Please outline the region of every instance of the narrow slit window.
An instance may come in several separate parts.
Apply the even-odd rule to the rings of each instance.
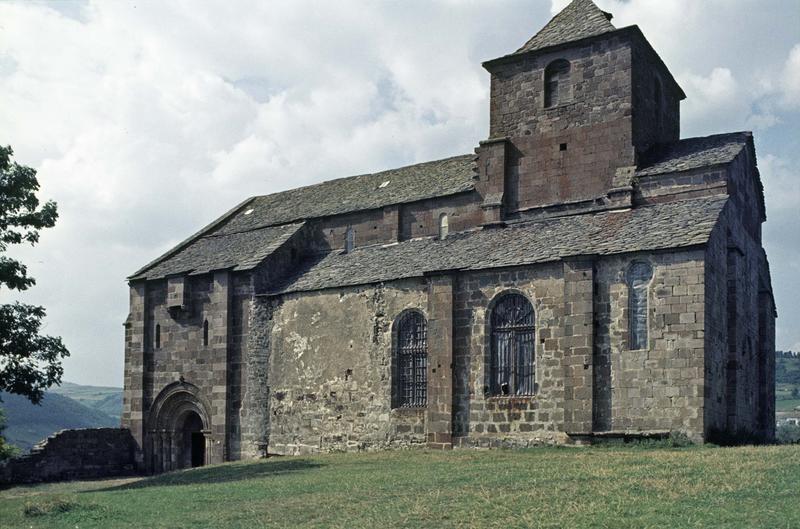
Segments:
[[[160,349],[161,345],[161,328],[160,324],[157,324],[155,328],[155,347],[156,349]]]
[[[439,239],[444,239],[448,236],[449,230],[449,222],[447,214],[444,213],[439,216]]]
[[[208,320],[205,320],[203,324],[203,346],[207,347],[209,344],[209,324]]]
[[[634,350],[648,349],[648,287],[652,278],[653,272],[650,264],[643,262],[633,262],[628,271],[629,305],[629,349]]]
[[[563,59],[559,59],[550,63],[545,69],[545,107],[550,108],[566,102],[571,99],[571,94],[572,90],[570,76],[570,63]]]
[[[349,253],[352,252],[355,246],[355,232],[352,227],[348,227],[346,231],[345,238],[345,253]]]

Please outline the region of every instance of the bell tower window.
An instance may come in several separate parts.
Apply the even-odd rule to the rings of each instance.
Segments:
[[[563,59],[559,59],[550,63],[545,69],[545,84],[544,88],[545,92],[545,107],[549,108],[557,106],[571,100],[571,94],[570,63]]]

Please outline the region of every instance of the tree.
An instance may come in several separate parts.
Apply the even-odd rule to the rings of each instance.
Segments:
[[[43,336],[39,334],[42,320],[45,315],[44,307],[16,303],[0,305],[0,390],[25,396],[37,405],[40,401],[45,390],[54,384],[59,384],[63,373],[61,362],[69,353],[59,337]],[[58,217],[56,203],[50,200],[41,206],[36,196],[39,186],[35,170],[12,161],[13,152],[11,147],[0,147],[0,291],[5,287],[12,290],[24,291],[35,284],[35,280],[27,275],[27,267],[20,262],[4,255],[10,245],[25,243],[36,244],[39,239],[39,230],[52,227]]]
[[[2,436],[2,433],[6,426],[5,417],[2,409],[0,407],[0,462],[11,457],[13,457],[19,453],[19,449],[12,445],[7,444]]]

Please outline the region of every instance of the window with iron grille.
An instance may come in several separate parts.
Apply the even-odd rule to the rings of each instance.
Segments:
[[[421,407],[426,405],[427,397],[427,324],[423,315],[415,311],[403,313],[397,322],[397,326],[395,350],[396,357],[395,398],[395,407]]]
[[[491,395],[533,395],[535,391],[535,323],[533,306],[523,295],[514,293],[504,295],[499,299],[491,313],[491,346],[489,371],[490,375],[489,387]]]
[[[628,270],[627,277],[629,292],[629,309],[628,313],[629,333],[629,349],[634,350],[646,349],[648,345],[648,321],[647,317],[648,305],[648,287],[653,275],[652,267],[647,262],[633,262]]]

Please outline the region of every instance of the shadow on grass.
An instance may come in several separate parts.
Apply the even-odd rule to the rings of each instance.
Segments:
[[[152,487],[223,483],[287,474],[314,469],[323,466],[319,463],[301,459],[291,459],[289,460],[272,460],[243,464],[234,463],[176,471],[154,476],[130,483],[110,487],[81,491],[84,492],[98,492],[132,490]]]

